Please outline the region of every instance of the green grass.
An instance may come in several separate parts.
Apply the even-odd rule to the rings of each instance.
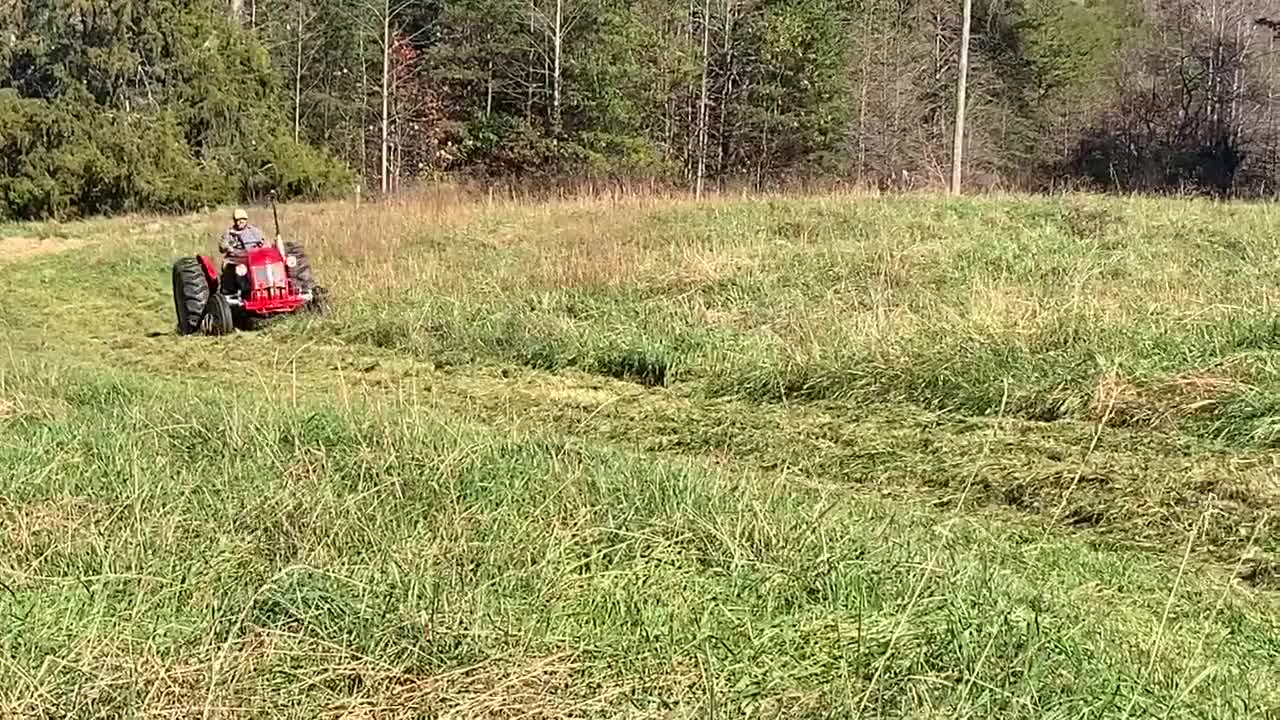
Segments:
[[[554,223],[479,222],[407,244],[406,251],[434,272],[426,281],[411,273],[377,294],[386,301],[354,303],[335,329],[345,342],[390,349],[439,363],[506,362],[542,369],[574,368],[648,384],[696,383],[704,395],[774,401],[783,399],[861,401],[883,398],[972,415],[1008,414],[1029,419],[1087,418],[1098,380],[1108,372],[1138,386],[1169,381],[1181,373],[1220,375],[1238,382],[1186,423],[1189,431],[1256,445],[1275,441],[1270,424],[1254,422],[1258,403],[1271,404],[1278,376],[1267,352],[1280,345],[1280,327],[1271,315],[1271,259],[1279,249],[1265,209],[1111,201],[974,201],[957,206],[915,199],[844,204],[813,200],[633,210],[619,223],[607,208]]]
[[[880,717],[1237,718],[1280,714],[1280,548],[1276,540],[1276,328],[1269,311],[1279,248],[1267,207],[1124,200],[814,198],[662,203],[310,209],[296,225],[339,305],[327,318],[297,318],[228,338],[173,338],[167,269],[171,255],[205,247],[217,221],[142,227],[108,220],[58,233],[86,244],[0,262],[0,533],[0,712],[20,716]]]

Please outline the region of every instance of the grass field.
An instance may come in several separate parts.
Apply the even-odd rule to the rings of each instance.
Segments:
[[[968,199],[840,197],[529,202],[466,201],[439,193],[394,206],[284,206],[285,233],[304,242],[335,309],[224,338],[175,337],[168,268],[176,255],[212,250],[223,216],[0,226],[0,716],[19,717],[1256,718],[1280,715],[1280,260],[1280,217],[1271,206],[1081,197]]]

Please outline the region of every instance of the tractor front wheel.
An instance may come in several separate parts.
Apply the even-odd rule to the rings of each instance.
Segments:
[[[210,335],[224,335],[232,332],[235,327],[231,308],[226,296],[216,292],[210,299],[207,309],[205,321],[205,332]]]
[[[173,296],[175,307],[177,332],[181,335],[189,335],[199,331],[205,314],[205,310],[210,298],[210,286],[202,266],[197,257],[183,257],[174,262],[172,273]]]

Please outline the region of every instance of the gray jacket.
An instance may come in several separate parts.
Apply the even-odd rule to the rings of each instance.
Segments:
[[[219,244],[219,248],[222,253],[241,252],[251,249],[264,246],[266,242],[263,233],[256,226],[247,225],[244,230],[227,229]]]

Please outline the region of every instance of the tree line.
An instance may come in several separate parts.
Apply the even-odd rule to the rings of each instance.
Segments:
[[[962,0],[0,0],[0,216],[23,218],[186,208],[277,191],[286,197],[320,197],[360,187],[376,195],[445,176],[542,185],[583,178],[688,188],[697,193],[728,185],[767,188],[794,182],[843,182],[890,189],[943,187],[951,177],[962,32]],[[1237,0],[973,0],[966,80],[963,149],[965,185],[1037,191],[1073,187],[1122,192],[1196,192],[1238,196],[1271,195],[1280,177],[1275,25],[1271,8]]]

